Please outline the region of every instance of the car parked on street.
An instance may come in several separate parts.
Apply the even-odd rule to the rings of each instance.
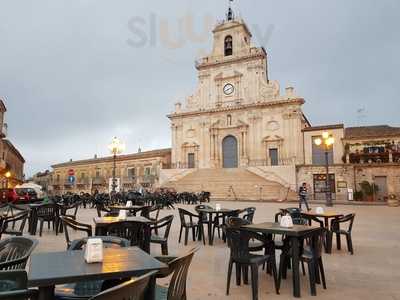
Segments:
[[[0,202],[5,203],[12,202],[10,203],[15,203],[17,202],[19,197],[15,189],[13,188],[2,188],[4,189],[0,189]]]

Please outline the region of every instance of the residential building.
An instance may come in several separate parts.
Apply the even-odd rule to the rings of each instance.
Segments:
[[[23,182],[24,178],[24,166],[25,160],[19,151],[7,137],[7,124],[4,122],[5,118],[5,114],[7,110],[3,100],[0,99],[0,187],[5,188],[9,187],[13,187]]]
[[[108,192],[112,181],[113,163],[113,156],[99,158],[96,156],[92,159],[73,161],[52,165],[53,170],[50,176],[49,193],[62,194],[68,192],[78,193],[79,192],[92,192],[95,190],[102,192]],[[119,189],[127,191],[138,188],[140,186],[150,188],[157,183],[159,178],[161,169],[170,167],[171,161],[171,149],[156,150],[124,155],[118,155],[116,159],[116,179],[119,184]]]

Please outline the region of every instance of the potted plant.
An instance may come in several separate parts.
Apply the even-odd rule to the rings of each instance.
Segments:
[[[376,184],[372,184],[367,181],[364,181],[360,183],[360,185],[362,192],[366,199],[366,201],[371,202],[374,200],[374,195],[375,197],[376,192],[378,192],[379,188]]]

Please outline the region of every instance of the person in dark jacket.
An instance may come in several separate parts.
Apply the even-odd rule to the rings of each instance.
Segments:
[[[302,208],[302,204],[304,203],[307,209],[307,211],[308,211],[312,210],[310,209],[308,204],[307,197],[308,192],[306,183],[304,183],[300,186],[299,191],[299,205],[300,211]]]

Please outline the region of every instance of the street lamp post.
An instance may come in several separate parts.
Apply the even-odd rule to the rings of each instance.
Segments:
[[[9,186],[9,181],[11,177],[11,172],[9,171],[7,171],[4,176],[5,176],[6,180],[5,181],[5,187],[8,188]]]
[[[113,155],[113,161],[112,180],[112,192],[115,193],[116,191],[117,184],[116,183],[116,162],[117,154],[121,154],[125,149],[125,146],[118,138],[114,137],[112,141],[109,145],[108,147],[110,151]]]
[[[323,145],[325,154],[325,158],[326,178],[325,186],[326,200],[326,206],[330,207],[333,206],[331,189],[329,171],[329,152],[335,141],[333,136],[327,132],[323,132],[322,137],[323,138],[318,138],[314,140],[314,143],[318,146],[319,146]]]

